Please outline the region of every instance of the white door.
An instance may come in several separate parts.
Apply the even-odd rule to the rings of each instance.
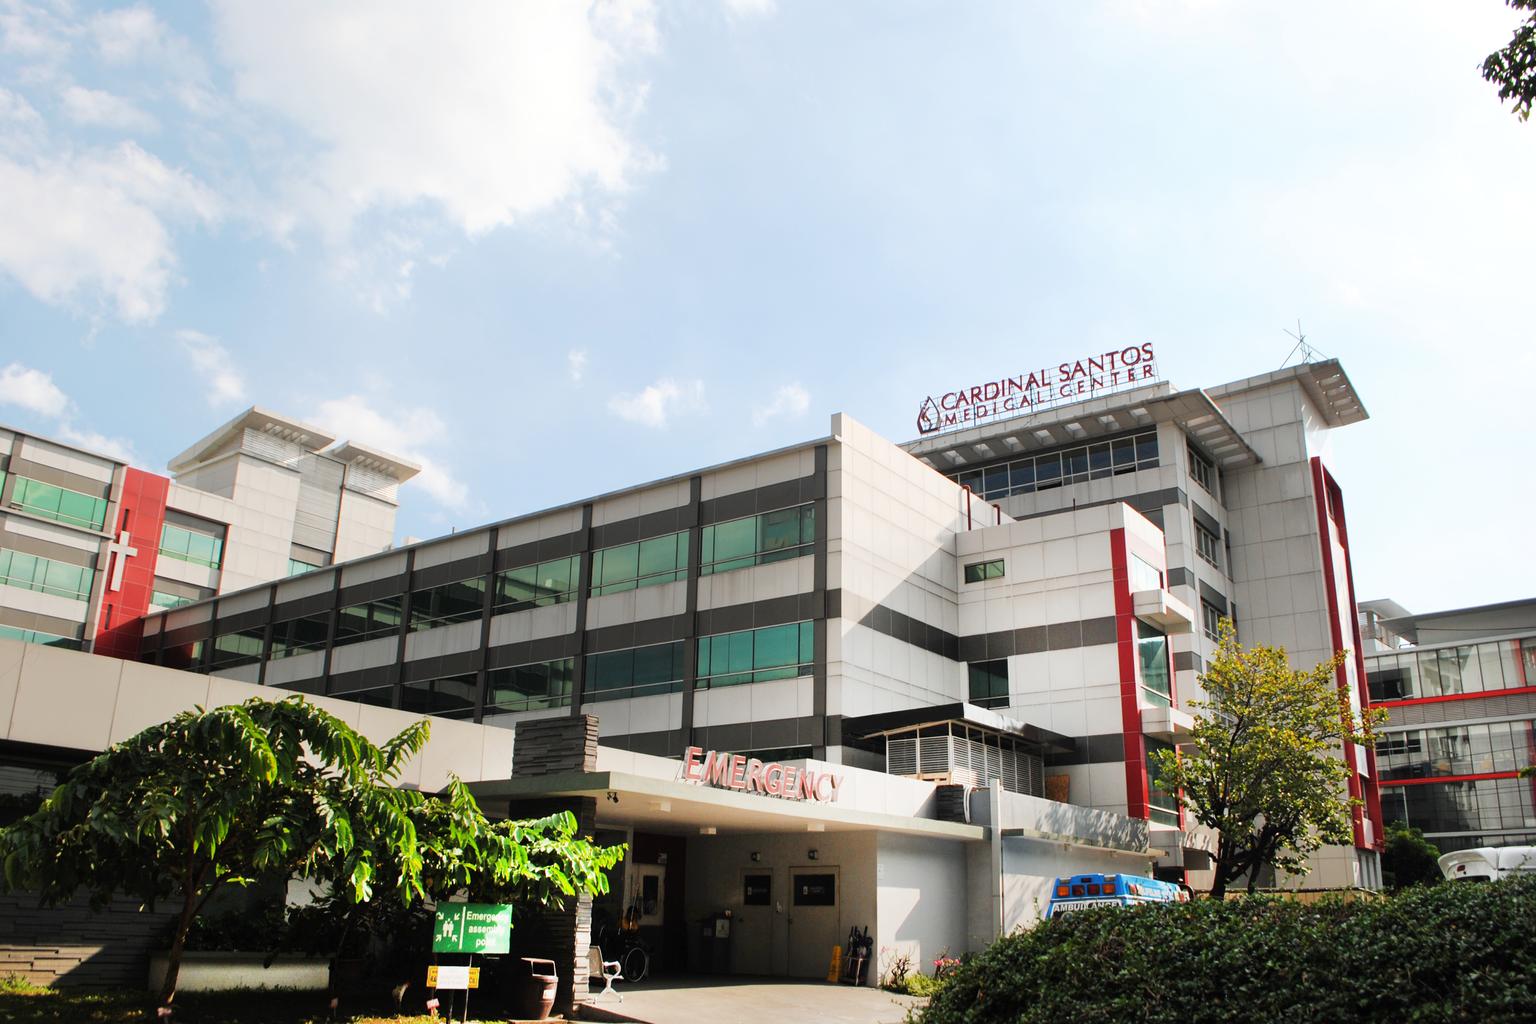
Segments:
[[[791,867],[788,906],[788,976],[825,979],[829,969],[833,947],[843,942],[840,912],[840,881],[838,868],[834,866]]]

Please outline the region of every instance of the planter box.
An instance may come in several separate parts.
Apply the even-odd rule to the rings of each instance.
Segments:
[[[302,991],[319,991],[327,989],[329,984],[329,965],[328,960],[282,954],[274,958],[270,966],[264,966],[266,955],[259,953],[225,952],[188,952],[183,955],[177,983],[177,991],[223,991],[239,989],[280,989]],[[151,954],[148,984],[149,991],[158,991],[164,979],[167,967],[166,953]]]

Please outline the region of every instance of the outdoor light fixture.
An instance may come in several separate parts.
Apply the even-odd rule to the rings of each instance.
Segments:
[[[815,848],[810,848],[807,853],[807,858],[812,861],[818,860],[819,856],[819,850]]]
[[[807,832],[825,832],[825,824],[821,822],[811,822],[807,824]]]
[[[752,851],[750,854],[750,858],[752,862],[756,863],[761,861],[761,853],[757,851]]]
[[[699,828],[699,835],[713,836],[717,834],[717,828],[714,826],[703,826]]]
[[[609,802],[616,804],[619,802],[619,797],[617,792],[613,791],[609,791],[607,794],[607,798]]]

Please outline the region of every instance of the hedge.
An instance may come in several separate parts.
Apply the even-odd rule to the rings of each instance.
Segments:
[[[1411,889],[1393,898],[1347,902],[1332,897],[1310,905],[1274,896],[1081,911],[1004,937],[959,967],[926,1009],[913,1015],[920,1024],[1121,1024],[1188,1024],[1285,1021],[1349,1024],[1356,1022],[1536,1022],[1536,878],[1484,884],[1463,883]]]

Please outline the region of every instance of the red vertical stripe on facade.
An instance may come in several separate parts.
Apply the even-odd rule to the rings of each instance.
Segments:
[[[1110,530],[1113,584],[1125,758],[1127,807],[1128,817],[1150,819],[1149,794],[1147,784],[1146,749],[1141,723],[1136,672],[1136,647],[1133,605],[1129,577],[1129,559],[1125,528]]]
[[[1319,457],[1313,456],[1310,461],[1315,503],[1318,517],[1319,535],[1332,647],[1334,651],[1349,649],[1355,662],[1361,691],[1364,687],[1365,674],[1354,604],[1353,586],[1349,574],[1349,555],[1347,538],[1342,519],[1341,494],[1336,484],[1324,468]],[[1365,752],[1371,778],[1363,780],[1356,767],[1355,743],[1344,742],[1344,754],[1349,771],[1348,784],[1350,796],[1363,804],[1351,812],[1355,846],[1366,848],[1364,821],[1368,814],[1373,822],[1377,848],[1381,843],[1381,811],[1379,791],[1375,777],[1374,750]],[[1338,578],[1334,562],[1331,524],[1337,526],[1339,544],[1344,556],[1342,569],[1351,608],[1340,610],[1338,599]],[[1341,665],[1336,674],[1339,689],[1347,689],[1349,682],[1346,668]],[[1349,620],[1349,633],[1354,643],[1346,644],[1344,618],[1347,613]],[[1368,707],[1368,692],[1359,692],[1361,708]],[[1334,511],[1330,512],[1330,494],[1333,498]]]
[[[110,553],[103,568],[106,575],[103,597],[93,649],[95,653],[137,660],[143,633],[143,618],[150,608],[161,532],[165,517],[169,479],[130,467],[126,469],[117,521],[111,525],[114,543],[120,541],[136,553],[127,557],[117,551]],[[122,559],[120,588],[115,590],[112,584],[119,571],[118,559]]]

